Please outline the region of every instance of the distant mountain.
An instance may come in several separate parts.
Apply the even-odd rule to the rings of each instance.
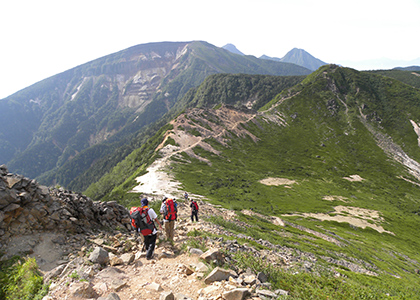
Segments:
[[[245,55],[245,54],[238,50],[234,45],[229,43],[222,47],[223,49],[227,50],[232,53],[241,55]]]
[[[37,178],[42,184],[59,184],[67,187],[76,178],[98,163],[101,167],[88,180],[96,180],[135,148],[140,147],[143,141],[139,136],[140,132],[144,133],[148,126],[163,117],[191,88],[196,87],[209,75],[217,73],[234,73],[280,75],[306,75],[312,72],[308,69],[288,63],[266,61],[250,56],[239,56],[202,41],[193,42],[171,42],[142,44],[108,55],[46,79],[20,91],[0,101],[0,164],[7,164],[11,171],[33,178]],[[83,180],[79,184],[84,185],[89,183]]]
[[[408,67],[397,67],[393,69],[395,70],[410,71],[420,71],[420,66],[410,66]]]
[[[293,63],[297,65],[302,66],[309,69],[313,71],[318,69],[319,67],[328,64],[314,57],[303,49],[301,49],[295,48],[291,50],[282,58],[271,57],[264,55],[259,58],[262,59],[266,59],[275,61]]]
[[[351,67],[358,70],[386,70],[396,68],[402,68],[414,66],[420,66],[420,57],[413,60],[405,61],[407,60],[398,60],[385,58],[381,58],[359,61],[346,61],[342,60],[340,61],[341,65]]]

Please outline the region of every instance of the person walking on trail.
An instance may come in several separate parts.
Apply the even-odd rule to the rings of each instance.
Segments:
[[[144,236],[144,247],[146,251],[146,259],[149,260],[153,258],[154,251],[156,243],[157,235],[157,230],[154,222],[156,222],[162,231],[162,227],[157,217],[156,213],[153,209],[148,207],[149,202],[147,198],[143,198],[141,201],[141,207],[132,207],[130,211],[130,216],[132,219],[132,224],[134,228]]]
[[[191,199],[190,208],[191,206],[191,221],[194,222],[194,216],[195,218],[198,223],[198,212],[199,208],[197,202],[195,200]]]
[[[174,239],[174,232],[175,222],[177,218],[177,204],[175,200],[173,199],[169,199],[165,196],[162,201],[162,206],[161,204],[160,212],[163,216],[163,220],[165,228],[166,238],[171,241],[175,240]]]
[[[184,199],[187,200],[188,200],[188,194],[186,191],[184,194]]]

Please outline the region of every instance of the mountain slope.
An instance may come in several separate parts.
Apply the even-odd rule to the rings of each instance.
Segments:
[[[392,70],[382,70],[368,71],[371,73],[380,75],[396,79],[407,84],[416,88],[420,88],[420,70],[414,71],[416,70],[404,70],[394,69]]]
[[[284,57],[280,58],[271,57],[264,55],[259,58],[277,61],[284,62],[292,63],[309,69],[313,71],[317,70],[317,69],[322,66],[327,64],[326,63],[314,57],[303,49],[294,48],[288,52]]]
[[[182,111],[188,108],[201,107],[216,107],[222,105],[229,105],[246,111],[250,109],[256,110],[268,102],[280,92],[289,89],[304,79],[304,76],[276,76],[239,74],[235,75],[227,74],[216,74],[210,76],[196,89],[191,89],[174,107],[175,113],[171,116],[176,117]],[[120,162],[113,171],[106,174],[103,178],[94,180],[91,171],[81,177],[80,181],[71,183],[76,187],[85,189],[88,187],[87,183],[94,183],[89,188],[87,192],[89,196],[95,199],[100,199],[111,192],[112,193],[105,198],[110,200],[115,193],[124,198],[126,197],[125,192],[115,187],[127,180],[133,180],[134,177],[145,172],[145,168],[150,162],[155,150],[162,141],[161,141],[166,131],[173,126],[167,123],[172,119],[169,114],[156,124],[155,129],[158,133],[154,136],[151,129],[146,136],[153,137],[148,140],[143,140],[131,154],[129,154],[125,160]],[[159,131],[158,125],[162,127]]]
[[[420,91],[394,79],[331,65],[323,67],[292,88],[286,89],[258,111],[234,109],[225,105],[190,109],[169,123],[170,129],[156,137],[154,157],[151,161],[165,161],[160,172],[172,174],[174,182],[180,182],[178,187],[213,203],[237,212],[236,222],[212,218],[238,234],[250,234],[274,244],[295,248],[299,251],[312,251],[315,259],[334,264],[334,270],[344,275],[351,282],[375,286],[396,297],[403,291],[419,284],[417,272],[420,262],[418,251],[420,237],[418,232],[420,199],[420,155],[418,149],[418,125],[420,121]],[[107,195],[108,199],[128,202],[132,196],[144,193],[149,194],[143,175],[149,170],[144,166],[141,172],[135,174]],[[357,276],[349,267],[349,260],[363,267],[372,277]],[[266,222],[270,216],[281,217],[287,226],[280,230]],[[197,104],[206,93],[198,92],[206,83],[196,91]]]
[[[239,73],[285,75],[308,75],[310,70],[290,64],[261,61],[253,57],[245,57],[237,56],[204,42],[187,42],[171,43],[167,42],[139,45],[98,59],[44,80],[13,95],[0,101],[4,114],[11,117],[1,120],[1,137],[0,161],[7,164],[11,170],[32,177],[43,176],[39,178],[47,184],[56,183],[65,185],[84,172],[97,161],[113,153],[118,148],[129,143],[133,135],[159,119],[191,88],[199,85],[208,75],[216,73]],[[128,151],[119,151],[119,155],[124,156]],[[66,170],[59,169],[67,163]],[[68,162],[75,162],[69,169]],[[16,123],[20,118],[25,121]],[[83,157],[78,159],[81,152]]]

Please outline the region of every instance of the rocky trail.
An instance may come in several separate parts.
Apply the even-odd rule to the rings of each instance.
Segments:
[[[216,233],[222,229],[205,221],[201,221],[192,223],[189,217],[189,208],[184,203],[180,203],[180,215],[176,224],[174,244],[165,240],[164,233],[160,232],[153,259],[146,260],[142,247],[141,237],[133,233],[125,234],[121,233],[86,236],[86,241],[80,249],[72,255],[73,259],[45,272],[45,280],[52,280],[49,294],[43,300],[68,299],[99,299],[103,300],[120,299],[130,300],[151,299],[261,299],[261,295],[274,297],[280,293],[288,293],[284,291],[269,291],[270,286],[264,274],[256,274],[250,270],[241,270],[225,269],[217,267],[210,273],[212,265],[221,265],[227,262],[221,250],[226,248],[222,238],[217,241],[209,239],[199,241],[209,250],[205,252],[199,249],[185,246],[186,241],[192,237],[186,235],[193,230]],[[200,206],[200,218],[216,214],[228,216],[220,209],[201,201]],[[51,247],[49,252],[43,252],[44,258],[39,257],[42,252],[34,252],[33,256],[38,256],[38,260],[46,260],[48,255],[52,255],[52,250],[60,247]],[[240,248],[236,241],[230,241],[226,244],[235,247]],[[43,265],[44,269],[49,265]]]

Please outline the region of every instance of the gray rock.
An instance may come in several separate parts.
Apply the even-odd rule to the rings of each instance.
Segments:
[[[8,174],[8,170],[6,165],[5,164],[1,164],[3,165],[0,165],[0,175],[3,176],[7,175]]]
[[[44,282],[47,283],[52,279],[53,279],[59,276],[63,271],[66,267],[66,265],[61,265],[57,267],[48,272],[44,275]]]
[[[221,281],[229,279],[230,276],[235,277],[237,277],[237,275],[234,271],[230,270],[223,269],[219,267],[217,267],[205,278],[204,282],[207,284],[209,284],[216,281]]]
[[[97,295],[92,286],[87,282],[77,282],[72,284],[71,283],[69,290],[71,297],[76,298],[88,299],[91,298],[97,298]]]
[[[152,283],[146,286],[146,289],[153,291],[157,291],[158,292],[163,290],[163,288],[161,287],[162,286],[154,282],[152,282]]]
[[[277,294],[271,291],[267,290],[257,289],[256,292],[258,296],[262,296],[272,298],[276,298],[277,296]]]
[[[120,256],[122,257],[120,257],[123,262],[123,264],[127,265],[131,264],[134,260],[134,254],[132,253],[125,253]]]
[[[218,262],[223,262],[223,257],[222,253],[220,253],[219,249],[213,248],[214,249],[210,249],[201,255],[199,257],[207,262],[217,261]]]
[[[89,257],[89,261],[100,264],[105,264],[109,262],[109,255],[107,251],[100,247],[96,247]]]
[[[262,283],[264,283],[268,281],[268,278],[266,274],[262,272],[259,272],[257,275],[257,279]]]
[[[162,292],[160,296],[159,300],[175,300],[175,297],[173,293],[171,292]]]
[[[248,274],[250,275],[245,275],[243,279],[244,283],[248,285],[254,285],[256,283],[257,279],[255,275],[253,274]]]
[[[289,292],[281,289],[276,290],[274,292],[278,295],[280,295],[285,296],[289,294]]]
[[[203,252],[201,249],[196,248],[192,248],[189,250],[190,254],[200,256],[204,253]]]
[[[108,296],[104,297],[100,297],[96,300],[121,300],[119,296],[117,295],[119,294],[114,293],[110,293]]]
[[[195,265],[194,266],[195,270],[198,272],[207,272],[209,270],[208,266],[201,262],[200,262]]]
[[[187,296],[183,294],[178,293],[175,298],[177,300],[193,300],[192,298]]]
[[[239,288],[229,291],[223,293],[223,299],[228,300],[241,300],[245,299],[252,294],[250,292],[247,288]]]

